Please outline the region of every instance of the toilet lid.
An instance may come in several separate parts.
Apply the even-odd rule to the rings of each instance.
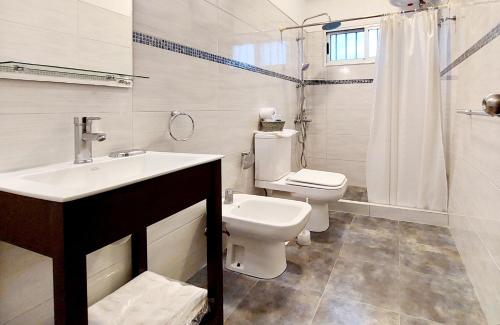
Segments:
[[[341,186],[345,183],[346,179],[345,175],[337,173],[321,171],[307,169],[303,169],[298,172],[292,175],[287,178],[287,183],[295,184],[300,183],[307,185],[317,185],[329,187],[337,187]]]

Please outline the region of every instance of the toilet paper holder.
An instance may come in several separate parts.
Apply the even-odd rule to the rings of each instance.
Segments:
[[[243,169],[248,169],[252,167],[254,165],[255,161],[255,155],[250,151],[246,151],[248,152],[242,152],[241,155],[241,164]]]

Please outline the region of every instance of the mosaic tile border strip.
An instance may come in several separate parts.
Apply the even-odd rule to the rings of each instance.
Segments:
[[[445,75],[463,62],[482,48],[492,41],[498,36],[500,35],[500,22],[499,24],[478,41],[474,44],[455,60],[449,65],[441,71],[441,76]]]
[[[150,46],[165,50],[187,55],[214,62],[265,75],[293,82],[297,83],[301,83],[300,79],[265,69],[239,61],[187,46],[140,32],[134,31],[133,34],[133,42]],[[374,79],[355,79],[351,80],[306,80],[305,85],[343,84],[372,83]]]
[[[374,79],[357,79],[337,80],[325,80],[320,79],[316,80],[305,80],[305,84],[308,85],[330,85],[349,84],[368,84],[373,83]]]
[[[254,66],[243,62],[228,58],[191,47],[187,46],[150,35],[134,31],[133,34],[133,42],[142,44],[178,53],[187,55],[214,62],[257,73],[289,81],[297,83],[301,83],[299,79],[286,75]]]

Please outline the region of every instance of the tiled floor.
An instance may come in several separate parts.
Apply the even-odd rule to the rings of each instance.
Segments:
[[[334,212],[331,216],[331,227],[326,232],[312,235],[313,245],[302,247],[292,243],[287,247],[288,267],[282,275],[272,280],[259,280],[229,271],[224,271],[224,311],[226,324],[379,324],[424,325],[444,323],[449,324],[486,324],[485,320],[449,231],[442,228]],[[202,270],[189,281],[196,285],[205,286],[205,270]]]
[[[364,187],[352,186],[348,186],[346,192],[343,197],[344,200],[356,201],[361,202],[368,202],[367,189]]]

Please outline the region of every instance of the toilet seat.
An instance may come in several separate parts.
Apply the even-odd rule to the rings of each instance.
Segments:
[[[345,175],[337,173],[329,172],[307,169],[302,169],[296,173],[289,175],[285,181],[289,184],[303,186],[314,187],[328,189],[337,189],[343,186],[346,181]]]
[[[329,226],[329,202],[338,201],[344,194],[347,188],[347,179],[344,175],[334,173],[310,170],[307,170],[295,177],[296,173],[290,172],[283,177],[276,181],[267,181],[255,180],[255,186],[261,188],[289,193],[291,197],[300,200],[305,200],[311,204],[312,208],[311,216],[307,227],[310,231],[319,232],[325,231]],[[321,173],[326,173],[327,180],[318,176],[326,176]],[[326,185],[314,184],[316,183],[328,184]],[[312,175],[313,173],[315,177],[307,177]],[[304,182],[298,182],[294,180],[300,180]],[[332,180],[327,178],[332,176]]]
[[[279,180],[271,182],[272,181],[265,181],[255,180],[255,187],[291,193],[293,195],[295,194],[301,197],[308,198],[315,200],[324,200],[329,201],[336,200],[342,197],[347,186],[347,180],[345,177],[341,185],[335,187],[331,186],[327,186],[308,183],[304,183],[292,181],[289,179],[294,179],[293,177],[296,173],[291,172],[287,174]]]

